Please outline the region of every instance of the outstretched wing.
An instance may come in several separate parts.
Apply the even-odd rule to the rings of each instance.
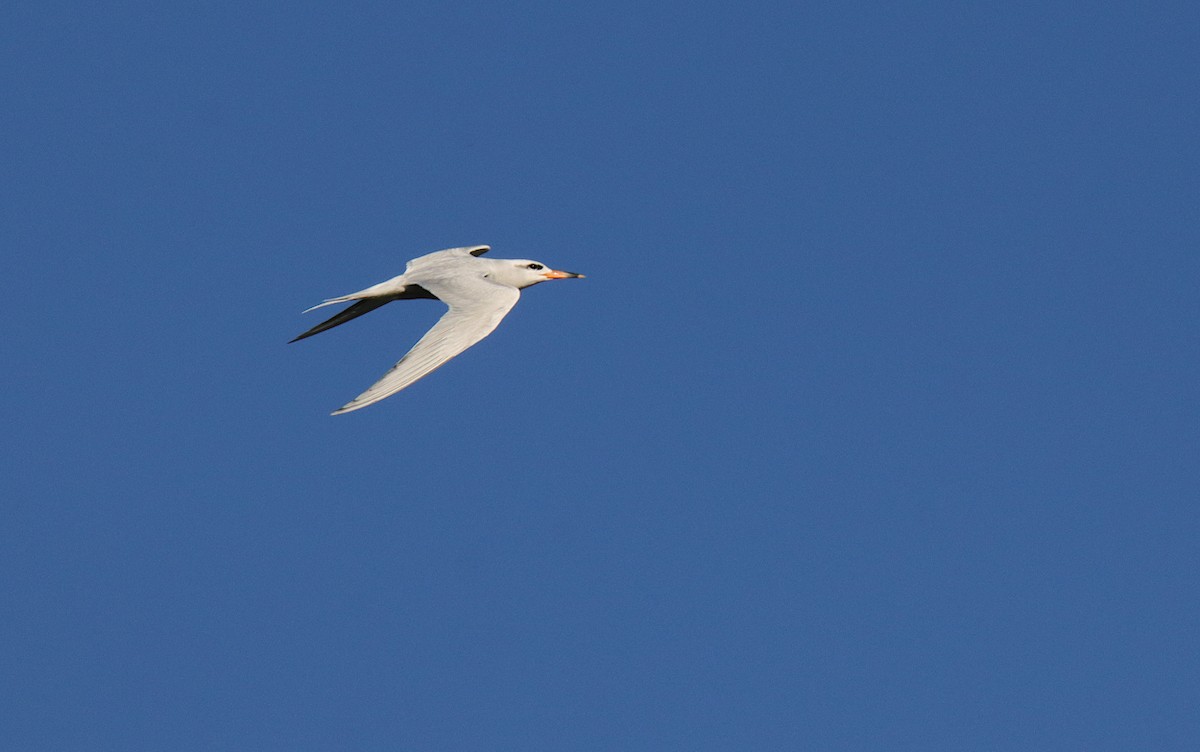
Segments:
[[[397,300],[418,299],[422,298],[437,299],[434,295],[420,286],[412,283],[403,288],[402,292],[390,295],[364,298],[352,305],[289,341],[289,344],[328,330],[354,319],[388,303]],[[328,304],[345,301],[339,298],[313,307],[309,311]]]
[[[482,277],[447,276],[442,278],[422,279],[421,284],[449,306],[449,310],[413,347],[410,351],[377,382],[353,400],[332,413],[336,415],[360,409],[398,392],[437,369],[490,334],[519,300],[520,292],[515,288],[497,284]]]

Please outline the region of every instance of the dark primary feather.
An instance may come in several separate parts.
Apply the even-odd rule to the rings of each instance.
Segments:
[[[409,284],[402,293],[384,297],[375,297],[361,300],[336,314],[325,321],[320,323],[289,341],[290,344],[338,326],[395,300],[420,299],[437,299],[435,295],[419,285]]]

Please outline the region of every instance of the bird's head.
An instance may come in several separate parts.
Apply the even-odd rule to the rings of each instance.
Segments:
[[[504,269],[494,276],[501,281],[519,288],[527,287],[548,280],[574,278],[584,278],[585,275],[553,269],[539,262],[525,259],[519,260],[506,260]]]

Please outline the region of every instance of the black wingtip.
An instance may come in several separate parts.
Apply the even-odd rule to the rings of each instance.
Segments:
[[[397,298],[393,297],[370,298],[361,300],[291,340],[288,344],[298,341],[338,326],[373,310]]]
[[[330,328],[337,325],[337,323],[327,327],[323,325],[330,322],[327,321],[295,337],[287,342],[287,344],[291,344],[315,335]]]

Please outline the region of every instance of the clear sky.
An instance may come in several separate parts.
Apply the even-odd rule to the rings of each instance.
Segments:
[[[1192,750],[1200,748],[1200,292],[1200,12],[1194,2],[655,3],[49,2],[0,8],[0,222],[4,423],[0,476],[0,747],[18,750]],[[589,277],[533,287],[492,337],[401,394],[349,416],[327,415],[378,378],[441,314],[436,301],[400,302],[306,342],[284,344],[320,319],[303,308],[401,273],[407,259],[445,247],[487,243],[496,257],[530,257]]]

